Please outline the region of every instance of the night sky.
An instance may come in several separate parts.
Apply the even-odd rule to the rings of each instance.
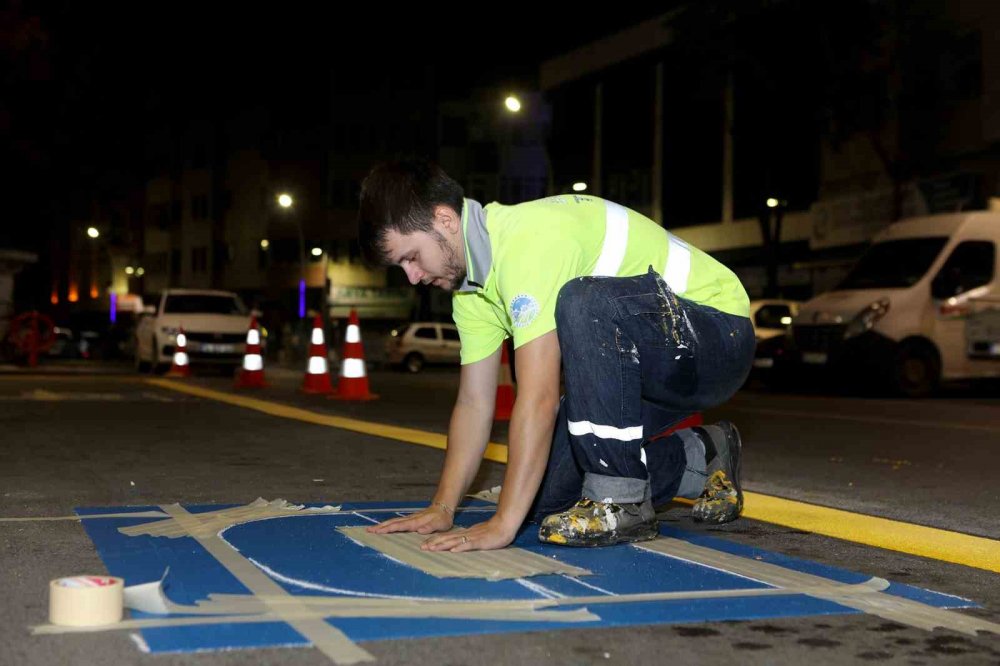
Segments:
[[[432,64],[442,95],[459,96],[470,86],[536,84],[539,61],[665,11],[672,3],[584,15],[576,5],[541,10],[537,4],[470,5],[468,11],[419,11],[386,5],[349,8],[343,3],[273,4],[270,11],[246,10],[247,3],[100,3],[66,2],[30,3],[12,2],[1,13],[5,93],[0,99],[0,150],[9,175],[4,181],[5,212],[0,231],[0,246],[44,251],[45,235],[67,216],[70,189],[110,188],[135,176],[141,164],[143,139],[152,128],[165,125],[177,127],[202,119],[224,119],[238,109],[262,107],[277,117],[297,117],[304,123],[322,123],[330,105],[328,81],[340,71],[374,81],[384,68]],[[478,20],[463,22],[462,14],[479,14]]]

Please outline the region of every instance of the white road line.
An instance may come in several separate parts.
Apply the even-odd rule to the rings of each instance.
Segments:
[[[939,422],[905,419],[896,419],[811,412],[793,410],[767,409],[743,407],[724,405],[720,409],[766,415],[823,420],[833,420],[848,421],[889,425],[898,425],[930,428],[957,429],[1000,433],[1000,427],[987,425],[980,425],[956,422]]]
[[[617,596],[617,594],[587,582],[578,577],[575,577],[563,574],[563,577],[584,587],[612,596]]]
[[[518,578],[514,581],[529,590],[534,592],[548,599],[562,598],[564,595],[549,589],[542,585],[524,578]]]

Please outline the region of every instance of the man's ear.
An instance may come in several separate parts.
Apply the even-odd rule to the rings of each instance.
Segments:
[[[452,234],[457,233],[461,230],[461,216],[454,211],[451,207],[443,204],[439,204],[434,208],[435,223]]]

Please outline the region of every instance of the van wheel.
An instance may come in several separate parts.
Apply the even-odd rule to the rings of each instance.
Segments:
[[[149,362],[142,358],[139,345],[137,340],[134,355],[134,365],[136,373],[145,373],[149,371]]]
[[[895,358],[893,382],[897,391],[910,398],[920,398],[929,396],[935,391],[940,381],[941,369],[940,359],[935,349],[926,343],[914,342],[904,342],[900,347]]]
[[[154,335],[152,339],[151,348],[152,353],[149,366],[150,374],[159,375],[165,374],[169,367],[159,362],[159,348],[157,339]]]
[[[425,362],[423,356],[418,353],[414,352],[407,355],[404,360],[404,366],[410,373],[417,373],[421,371]]]

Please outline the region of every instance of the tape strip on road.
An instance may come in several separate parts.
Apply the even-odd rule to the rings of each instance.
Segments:
[[[1000,573],[1000,541],[996,540],[825,507],[752,492],[745,492],[744,517],[848,541],[975,568]],[[303,409],[163,379],[145,379],[147,384],[254,410],[275,416],[358,432],[440,449],[446,449],[446,435],[322,414]],[[490,442],[484,457],[495,462],[507,463],[507,446]]]
[[[196,514],[192,514],[178,504],[160,506],[161,510],[172,518],[213,557],[255,596],[267,598],[287,598],[291,606],[264,601],[269,610],[311,642],[319,651],[338,664],[352,664],[375,660],[372,655],[352,642],[345,634],[321,618],[294,616],[309,612],[305,606],[224,541],[218,534],[202,535],[200,531],[201,524]]]

